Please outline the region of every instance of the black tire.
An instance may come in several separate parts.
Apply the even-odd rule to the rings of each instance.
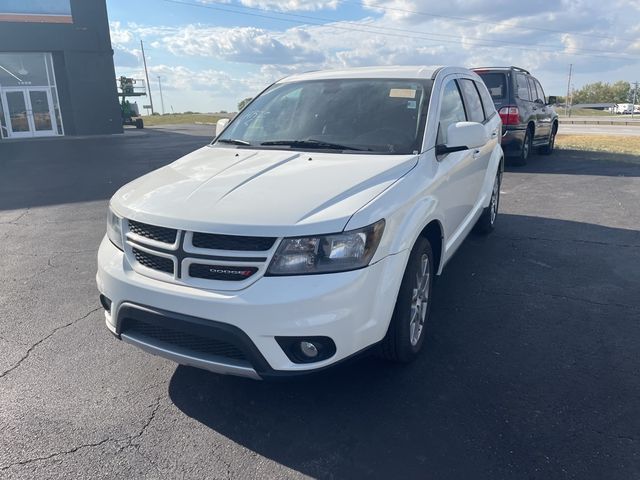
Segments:
[[[499,171],[495,178],[490,201],[489,206],[484,209],[483,212],[477,222],[475,228],[476,232],[482,234],[486,235],[492,232],[495,228],[495,223],[498,216],[500,196],[500,189],[502,178],[502,172]]]
[[[513,164],[515,165],[522,166],[526,165],[528,159],[531,153],[532,149],[532,144],[533,136],[531,126],[526,131],[520,151],[519,155],[514,158]]]
[[[144,126],[143,120],[141,119],[136,119],[135,121],[135,125],[137,129],[142,129]]]
[[[425,332],[431,310],[433,281],[435,273],[435,267],[431,245],[426,238],[420,237],[416,242],[410,254],[409,260],[404,274],[391,321],[386,335],[382,342],[380,351],[381,357],[394,362],[407,363],[415,359],[423,345],[426,334]],[[415,331],[410,326],[417,306],[414,302],[421,289],[418,283],[418,277],[423,267],[423,261],[426,257],[428,276],[424,285],[423,294],[419,296],[425,298],[419,302],[424,306],[418,310],[425,313],[415,319],[423,318],[419,332],[411,338]]]
[[[549,138],[548,144],[540,148],[540,153],[544,155],[550,155],[553,153],[555,146],[555,141],[557,133],[558,128],[558,124],[554,122]]]

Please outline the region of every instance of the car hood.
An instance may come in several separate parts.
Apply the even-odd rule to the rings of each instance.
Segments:
[[[349,154],[284,150],[259,150],[206,146],[189,154],[173,163],[148,174],[122,187],[111,200],[111,205],[119,215],[139,221],[174,228],[215,233],[273,236],[304,235],[342,231],[351,216],[414,167],[418,157],[414,155],[389,155]]]

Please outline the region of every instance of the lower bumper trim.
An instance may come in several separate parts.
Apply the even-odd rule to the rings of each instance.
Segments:
[[[257,380],[261,379],[257,372],[251,367],[219,362],[207,359],[197,358],[187,354],[165,349],[156,345],[151,344],[139,338],[123,333],[120,336],[123,341],[133,345],[147,352],[173,361],[177,363],[207,370],[219,374],[240,376]]]

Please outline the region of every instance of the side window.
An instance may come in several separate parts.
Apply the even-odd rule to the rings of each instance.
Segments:
[[[545,104],[547,103],[545,94],[543,90],[539,81],[535,80],[535,82],[538,94],[538,98],[540,98]]]
[[[481,98],[483,105],[485,113],[485,117],[488,119],[492,117],[495,113],[495,106],[492,98],[489,92],[487,87],[481,82],[475,82]]]
[[[516,76],[516,90],[519,98],[528,101],[532,101],[531,95],[529,90],[529,86],[527,81],[527,77],[524,74],[518,73],[514,76]]]
[[[528,80],[530,88],[531,94],[531,100],[535,102],[539,97],[538,93],[537,93],[534,79],[531,77],[529,77]]]
[[[444,87],[442,96],[437,141],[439,145],[447,143],[447,130],[450,125],[462,121],[466,121],[465,109],[459,89],[455,80],[450,80]]]
[[[485,120],[484,112],[479,94],[472,80],[468,79],[460,79],[459,84],[463,93],[469,119],[469,121],[483,123]]]

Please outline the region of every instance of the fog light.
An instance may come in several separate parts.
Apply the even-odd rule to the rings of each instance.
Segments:
[[[334,342],[331,338],[323,336],[297,337],[281,337],[277,336],[276,340],[287,356],[293,363],[301,364],[319,362],[332,357],[336,352],[336,346]]]
[[[301,341],[303,342],[300,342],[300,349],[303,354],[307,357],[309,358],[313,358],[317,357],[318,353],[318,349],[317,348],[313,343],[305,341]]]

